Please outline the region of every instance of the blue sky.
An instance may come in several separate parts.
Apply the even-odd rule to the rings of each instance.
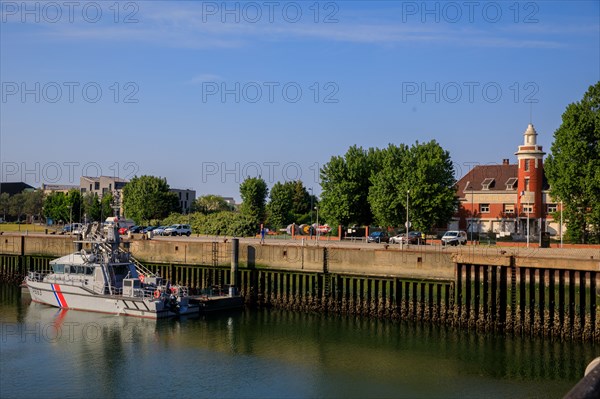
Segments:
[[[531,118],[547,151],[567,104],[580,100],[589,86],[600,80],[600,9],[598,1],[476,2],[339,1],[335,2],[203,2],[189,1],[61,2],[16,2],[2,1],[0,28],[0,112],[2,181],[25,181],[36,187],[44,183],[78,184],[80,175],[117,175],[124,178],[146,174],[166,177],[172,188],[194,188],[198,195],[213,193],[239,198],[238,185],[247,176],[261,175],[270,184],[299,178],[319,194],[318,169],[334,155],[342,155],[349,146],[377,147],[435,139],[452,155],[458,180],[474,164],[500,163],[503,158],[515,159],[514,153]]]

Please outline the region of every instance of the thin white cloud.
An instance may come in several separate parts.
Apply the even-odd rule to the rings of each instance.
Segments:
[[[400,23],[382,15],[383,22],[375,22],[371,12],[368,22],[360,21],[360,16],[354,15],[350,18],[341,18],[339,23],[315,23],[306,20],[296,23],[291,23],[280,20],[271,23],[265,18],[256,24],[245,21],[224,23],[218,18],[208,18],[197,4],[176,2],[168,5],[143,2],[136,17],[140,22],[132,24],[114,23],[108,20],[98,24],[72,23],[43,24],[30,31],[30,35],[43,35],[47,38],[70,40],[97,40],[121,42],[135,42],[168,47],[201,49],[212,48],[237,48],[254,44],[261,41],[315,40],[378,45],[408,45],[416,43],[425,43],[444,46],[459,46],[521,48],[553,48],[566,46],[570,35],[586,35],[598,31],[598,26],[555,26],[549,23],[541,26],[541,24],[512,26],[486,26],[447,24]]]

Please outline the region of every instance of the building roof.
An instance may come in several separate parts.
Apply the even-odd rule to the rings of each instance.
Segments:
[[[23,182],[0,182],[0,193],[7,193],[10,195],[14,195],[20,193],[24,191],[30,191],[35,190],[35,188]]]
[[[42,184],[41,188],[42,190],[53,191],[68,191],[74,189],[80,190],[79,189],[79,185],[56,184]]]
[[[119,177],[109,176],[96,176],[98,177],[90,176],[80,176],[84,179],[94,182],[99,182],[101,178],[110,179],[116,182],[122,182],[126,183],[129,181],[127,180]]]
[[[457,186],[457,193],[459,197],[465,197],[465,189],[467,192],[476,191],[495,191],[493,192],[503,191],[516,192],[517,188],[516,181],[518,174],[518,165],[505,164],[501,165],[477,165],[458,181]],[[509,183],[509,188],[507,191],[507,183]]]
[[[502,164],[500,165],[480,165],[476,166],[460,179],[456,185],[459,198],[466,198],[465,191],[469,193],[472,191],[477,192],[517,192],[518,170],[518,165],[514,164]],[[547,190],[549,186],[546,178],[544,174],[543,185],[543,190]]]

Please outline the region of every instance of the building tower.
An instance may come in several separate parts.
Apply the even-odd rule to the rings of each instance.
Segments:
[[[542,189],[543,191],[543,157],[546,153],[542,151],[542,146],[537,145],[537,133],[533,125],[530,122],[524,134],[524,144],[519,146],[516,154],[518,162],[518,183],[517,211],[521,221],[522,232],[525,232],[527,228],[527,221],[529,218],[530,228],[532,233],[537,225],[536,220],[543,217]]]

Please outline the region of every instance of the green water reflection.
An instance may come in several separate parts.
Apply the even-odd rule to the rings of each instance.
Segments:
[[[0,397],[156,397],[174,394],[181,397],[357,397],[562,397],[579,379],[589,361],[598,355],[598,347],[590,343],[554,342],[547,340],[487,335],[425,325],[278,311],[243,311],[216,316],[154,322],[132,318],[73,311],[63,311],[30,302],[29,297],[13,287],[2,286],[0,296],[0,321],[2,330],[0,368]]]

